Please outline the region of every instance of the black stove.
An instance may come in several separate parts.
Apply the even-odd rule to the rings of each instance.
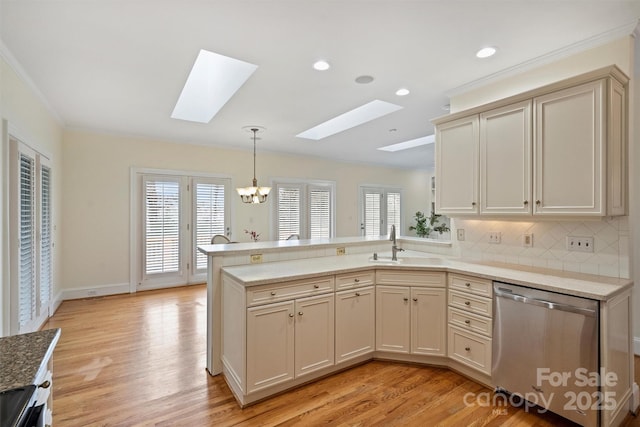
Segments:
[[[21,387],[7,390],[0,392],[0,427],[10,427],[23,426],[29,416],[29,410],[35,399],[35,395],[36,385],[28,385],[30,386]]]

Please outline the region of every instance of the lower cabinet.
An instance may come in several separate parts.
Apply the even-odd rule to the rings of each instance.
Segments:
[[[246,341],[247,345],[247,393],[251,392],[299,377],[334,364],[334,294],[329,294],[299,299],[292,301],[264,305],[247,309]]]
[[[441,356],[446,355],[446,300],[445,275],[441,273],[423,273],[396,271],[390,276],[383,271],[376,278],[378,284],[376,291],[376,349],[380,351]],[[408,282],[415,284],[415,286],[402,286]],[[395,285],[391,283],[397,283],[402,285]]]
[[[373,285],[345,291],[337,292],[335,296],[335,362],[339,363],[365,354],[372,353],[375,349],[375,293]]]

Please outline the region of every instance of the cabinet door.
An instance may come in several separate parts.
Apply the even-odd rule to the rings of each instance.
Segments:
[[[436,159],[435,163],[436,173],[436,212],[442,214],[473,214],[478,213],[478,173],[479,139],[478,128],[479,120],[477,115],[441,124],[436,127]]]
[[[486,112],[480,115],[480,214],[516,214],[529,215],[531,211],[531,141],[532,137],[531,120],[531,100],[522,102]]]
[[[247,392],[250,393],[294,378],[294,302],[281,302],[247,309]]]
[[[296,320],[295,331],[295,366],[296,378],[306,374],[334,364],[334,294],[295,300],[295,316]]]
[[[364,354],[373,352],[375,348],[375,297],[374,286],[336,293],[336,326],[335,330],[336,364]]]
[[[534,99],[535,113],[535,132],[534,136],[535,152],[534,158],[535,182],[534,192],[536,201],[534,208],[534,214],[569,215],[605,215],[604,190],[603,178],[605,170],[603,163],[606,158],[604,151],[604,116],[605,110],[602,105],[605,86],[603,79],[539,97]]]
[[[398,286],[377,286],[376,291],[376,350],[404,353],[409,353],[410,349],[410,288]]]
[[[446,289],[418,288],[411,288],[411,353],[416,354],[441,355],[446,355]]]

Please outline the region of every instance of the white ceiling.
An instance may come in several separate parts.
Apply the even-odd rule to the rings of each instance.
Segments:
[[[410,168],[428,167],[433,161],[433,145],[392,153],[375,150],[379,147],[433,134],[432,118],[445,114],[441,106],[448,103],[447,93],[463,85],[608,32],[614,34],[640,18],[640,1],[594,0],[424,0],[225,0],[1,0],[0,38],[66,126],[187,143],[252,149],[251,135],[241,129],[249,124],[266,127],[257,150],[302,154],[354,162],[362,162]],[[201,48],[258,65],[256,71],[208,125],[169,118],[195,59]],[[319,141],[296,138],[296,134],[377,98],[405,108],[376,120]],[[490,59],[478,60],[473,54],[486,45],[498,46],[498,53]],[[326,59],[333,67],[323,73],[310,67],[316,59]],[[376,78],[368,85],[355,84],[354,79],[365,73]],[[409,87],[411,94],[401,98],[394,94],[399,87]]]

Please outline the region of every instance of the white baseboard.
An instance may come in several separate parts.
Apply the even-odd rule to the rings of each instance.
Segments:
[[[634,354],[640,356],[640,337],[634,337],[633,340],[633,346]]]
[[[63,289],[60,293],[60,302],[66,300],[86,298],[119,294],[130,293],[130,286],[128,282],[127,283],[108,285],[97,286],[86,288]]]
[[[60,306],[63,301],[62,292],[63,291],[59,291],[56,296],[52,299],[50,307],[50,317],[54,315],[57,310]]]

